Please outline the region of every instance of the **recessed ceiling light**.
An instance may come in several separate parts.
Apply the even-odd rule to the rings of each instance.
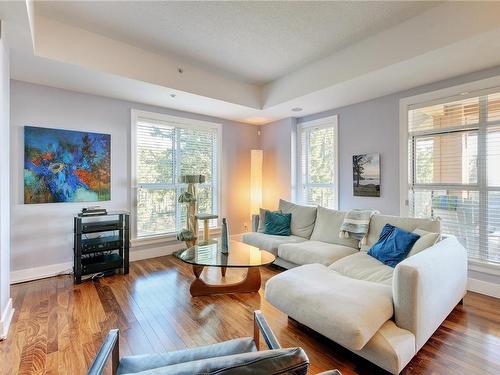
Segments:
[[[295,107],[290,110],[294,112],[299,112],[303,110],[304,109],[299,107]]]

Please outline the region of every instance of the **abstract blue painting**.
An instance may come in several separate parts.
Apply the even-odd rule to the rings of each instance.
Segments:
[[[24,163],[24,202],[28,204],[37,203],[76,202],[106,201],[110,200],[111,170],[110,162],[111,158],[111,135],[94,133],[37,127],[25,126],[24,131],[25,152]]]

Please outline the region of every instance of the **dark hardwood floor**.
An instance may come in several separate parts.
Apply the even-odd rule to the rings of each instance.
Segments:
[[[107,331],[112,328],[119,328],[121,332],[120,343],[121,355],[127,355],[166,351],[214,343],[233,338],[252,335],[252,312],[256,309],[262,310],[283,346],[302,346],[310,357],[312,374],[337,367],[344,374],[385,374],[382,370],[308,329],[290,320],[264,300],[262,293],[190,298],[189,285],[193,277],[191,268],[170,256],[131,263],[130,275],[109,277],[75,286],[68,275],[13,286],[12,291],[15,313],[8,339],[0,343],[0,365],[2,374],[84,374]],[[406,368],[403,374],[500,374],[500,300],[469,292],[462,306],[457,306],[444,323]],[[262,269],[263,282],[280,271],[272,266]],[[230,282],[241,276],[240,271],[228,269],[226,278]],[[219,276],[216,269],[211,269],[203,276],[212,279]]]

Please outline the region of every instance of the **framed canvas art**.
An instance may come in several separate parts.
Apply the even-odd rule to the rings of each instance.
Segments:
[[[111,135],[94,133],[37,127],[24,126],[24,200],[25,204],[67,202],[86,202],[110,200],[111,170]]]
[[[368,153],[370,154],[353,155],[353,196],[376,197],[380,197],[380,155],[377,153]]]

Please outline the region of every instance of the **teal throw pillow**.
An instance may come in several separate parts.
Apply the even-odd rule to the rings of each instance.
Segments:
[[[386,224],[383,228],[377,243],[372,246],[368,252],[369,255],[377,259],[383,263],[393,268],[400,262],[405,259],[408,254],[415,243],[420,237],[420,235],[407,231],[389,224]]]
[[[265,234],[285,236],[291,236],[291,226],[290,228],[292,214],[286,214],[278,212],[272,212],[267,210],[265,213],[265,221],[264,232]]]

